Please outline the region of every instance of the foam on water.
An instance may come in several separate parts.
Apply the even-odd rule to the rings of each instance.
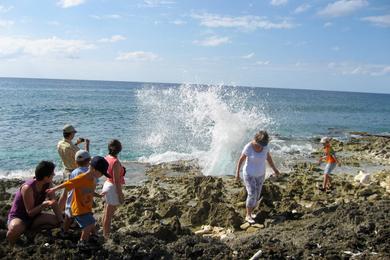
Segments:
[[[248,108],[247,100],[251,95],[250,91],[245,94],[234,89],[221,86],[205,86],[184,85],[165,89],[157,88],[151,88],[139,90],[137,96],[146,113],[142,116],[148,116],[151,127],[147,135],[141,138],[152,152],[150,156],[140,158],[144,162],[155,163],[185,159],[199,159],[204,175],[219,175],[234,174],[234,167],[243,146],[259,129],[267,128],[273,121],[262,111],[262,103]]]
[[[4,171],[0,171],[0,178],[3,179],[28,179],[34,177],[34,175],[35,169],[28,169],[24,170],[20,170]],[[55,171],[55,175],[54,179],[58,179],[62,178],[62,171]]]

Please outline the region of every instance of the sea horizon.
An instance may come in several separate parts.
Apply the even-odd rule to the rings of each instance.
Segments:
[[[30,80],[53,80],[76,81],[106,82],[129,83],[141,83],[152,84],[173,85],[177,85],[179,86],[185,84],[195,85],[202,86],[214,86],[221,85],[225,87],[233,87],[248,88],[250,89],[255,88],[270,89],[291,90],[295,90],[327,92],[344,93],[371,94],[386,95],[390,95],[390,92],[386,93],[387,92],[378,92],[358,91],[336,90],[321,89],[309,88],[298,88],[294,87],[290,88],[286,87],[271,87],[243,85],[221,84],[206,83],[184,82],[180,83],[174,82],[164,82],[152,81],[124,80],[120,80],[88,79],[66,78],[62,78],[28,77],[22,77],[4,76],[0,76],[0,79],[21,79]]]

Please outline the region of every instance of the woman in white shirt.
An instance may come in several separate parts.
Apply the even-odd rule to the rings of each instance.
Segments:
[[[265,161],[267,161],[273,170],[275,175],[279,175],[279,171],[275,166],[268,148],[269,136],[266,131],[259,131],[255,136],[253,140],[246,145],[245,146],[239,159],[236,170],[236,180],[239,181],[240,179],[240,169],[243,162],[245,161],[243,169],[243,177],[247,192],[248,193],[246,201],[246,216],[245,220],[251,224],[255,223],[254,219],[257,215],[252,214],[253,210],[256,206],[257,202],[260,198],[262,188],[265,178],[265,172],[266,166]]]

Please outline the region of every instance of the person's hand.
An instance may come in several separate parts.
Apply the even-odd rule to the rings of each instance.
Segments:
[[[122,204],[124,203],[124,194],[121,192],[120,191],[118,198],[119,196],[119,203]]]
[[[43,201],[41,205],[43,209],[44,208],[50,207],[56,203],[56,200],[52,199],[54,200],[47,200]]]
[[[275,169],[274,172],[273,176],[274,175],[275,176],[279,176],[280,174],[279,170],[277,169]]]
[[[336,164],[340,167],[341,166],[341,162],[339,162]]]
[[[236,182],[240,182],[240,175],[238,174],[236,174],[235,180]]]
[[[46,189],[47,196],[48,195],[55,195],[55,189],[53,188],[48,188],[50,189]]]

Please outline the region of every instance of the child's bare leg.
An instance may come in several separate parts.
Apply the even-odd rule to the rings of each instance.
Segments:
[[[324,190],[327,190],[329,183],[329,174],[324,174],[324,178],[323,187]]]
[[[323,179],[323,184],[322,187],[324,191],[326,189],[327,179],[327,174],[324,174]]]
[[[328,175],[328,183],[327,188],[330,189],[331,185],[331,178],[329,174]]]
[[[103,220],[103,235],[107,240],[109,237],[111,224],[112,218],[116,209],[116,206],[107,204],[106,205]]]
[[[61,211],[64,211],[65,209],[65,208],[67,197],[68,192],[65,190],[64,190],[58,201],[58,204]]]
[[[68,232],[70,228],[71,222],[72,224],[72,219],[70,218],[65,214],[65,216],[63,226],[63,230],[64,232]]]
[[[95,229],[95,224],[91,224],[89,225],[82,230],[80,240],[87,241],[88,241],[92,231]]]

